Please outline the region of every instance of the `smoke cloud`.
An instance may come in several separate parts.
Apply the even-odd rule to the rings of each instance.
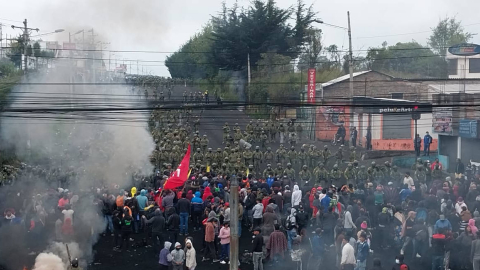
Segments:
[[[26,110],[22,112],[4,112],[0,117],[0,138],[2,142],[2,152],[13,153],[20,160],[26,163],[27,168],[17,178],[13,186],[3,187],[0,191],[0,209],[15,208],[26,224],[33,218],[46,219],[48,224],[63,221],[63,215],[55,211],[59,194],[45,191],[60,188],[69,189],[77,197],[70,202],[74,211],[73,226],[75,231],[74,242],[69,243],[71,258],[79,257],[81,267],[86,267],[93,259],[93,246],[106,226],[101,210],[102,206],[98,199],[97,188],[106,189],[111,194],[119,188],[131,187],[133,174],[149,175],[154,171],[148,157],[154,149],[155,145],[149,132],[147,122],[150,112],[133,110],[119,111],[109,109],[147,108],[146,101],[123,84],[103,85],[88,84],[89,76],[70,70],[69,64],[59,61],[56,68],[48,72],[30,76],[14,89],[9,97],[11,104],[8,109]],[[0,265],[16,270],[26,264],[29,259],[27,247],[51,243],[35,260],[35,269],[64,269],[67,258],[65,246],[54,234],[41,234],[29,233],[25,240],[0,243]],[[8,235],[18,226],[1,226],[0,235]],[[2,254],[10,254],[9,249],[23,255],[13,260]],[[22,226],[14,237],[24,237],[26,226]],[[19,213],[23,205],[26,212]],[[106,78],[98,74],[97,79]],[[70,85],[72,81],[80,84]],[[39,201],[43,202],[43,207],[39,205]],[[63,264],[61,268],[58,257]],[[87,111],[93,109],[101,111]]]
[[[63,270],[67,269],[67,266],[63,263],[61,258],[58,256],[52,253],[43,253],[36,257],[35,264],[33,270]]]

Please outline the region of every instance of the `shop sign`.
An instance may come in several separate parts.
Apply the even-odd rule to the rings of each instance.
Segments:
[[[459,127],[459,135],[460,137],[471,138],[477,138],[478,136],[478,120],[462,119],[464,120],[460,120]]]

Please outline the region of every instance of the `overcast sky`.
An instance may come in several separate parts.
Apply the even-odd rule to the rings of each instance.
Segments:
[[[76,32],[82,29],[94,29],[97,39],[110,43],[107,50],[123,50],[173,52],[206,24],[211,16],[220,11],[222,0],[58,0],[17,0],[3,2],[0,11],[0,23],[4,24],[3,33],[18,34],[20,30],[11,30],[10,24],[21,26],[23,19],[27,18],[30,27],[40,28],[40,34],[60,29],[65,29],[65,33],[43,36],[42,40],[68,41],[68,32]],[[391,45],[400,42],[415,40],[422,44],[426,44],[431,28],[437,24],[440,18],[447,16],[453,16],[462,21],[466,31],[473,33],[480,33],[480,19],[477,14],[480,9],[480,1],[476,0],[453,1],[449,0],[368,0],[318,1],[305,0],[306,4],[312,4],[320,19],[334,25],[347,26],[347,10],[350,10],[351,18],[354,54],[358,55],[370,47],[379,46],[385,40]],[[163,53],[123,53],[111,54],[112,58],[134,60],[140,60],[140,65],[155,75],[169,76],[168,70],[162,62],[167,54]],[[323,31],[324,45],[336,44],[345,51],[348,47],[348,36],[345,30],[319,25]],[[295,6],[296,0],[276,0],[280,7]],[[480,34],[473,37],[472,43],[480,43]],[[246,0],[237,0],[240,5],[247,6],[250,2]],[[128,72],[136,73],[136,61]],[[231,6],[235,1],[227,0],[227,5]],[[103,58],[108,58],[108,53]]]

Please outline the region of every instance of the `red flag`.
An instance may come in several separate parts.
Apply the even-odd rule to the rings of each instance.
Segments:
[[[188,148],[186,153],[184,157],[178,167],[177,170],[172,172],[170,176],[164,184],[164,189],[172,189],[181,186],[183,186],[186,181],[187,181],[189,173],[189,167],[190,155],[191,149],[189,144]]]

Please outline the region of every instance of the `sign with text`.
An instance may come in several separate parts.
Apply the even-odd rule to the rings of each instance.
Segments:
[[[432,118],[433,132],[436,133],[449,135],[453,134],[452,122],[453,116],[452,109],[450,108],[435,108],[435,109],[432,114]]]
[[[454,55],[465,56],[470,56],[480,54],[480,46],[476,44],[475,44],[463,43],[465,44],[460,44],[452,46],[448,48],[448,52]]]
[[[460,120],[459,127],[459,135],[460,137],[471,138],[477,138],[478,136],[478,121],[476,120],[462,119],[464,120]]]
[[[315,68],[312,68],[308,69],[308,83],[307,98],[307,102],[310,103],[315,103],[316,87],[316,70]]]

